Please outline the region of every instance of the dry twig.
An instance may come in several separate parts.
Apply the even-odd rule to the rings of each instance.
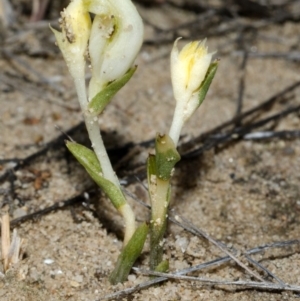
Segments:
[[[168,280],[168,277],[158,277],[145,282],[144,282],[132,287],[104,296],[96,301],[105,300],[114,300],[117,298],[121,298],[132,294],[136,292],[150,287],[158,283]],[[185,275],[189,273],[218,266],[230,261],[232,259],[228,256],[226,256],[207,262],[188,268],[181,270],[176,272],[175,275]],[[264,252],[269,249],[276,248],[282,248],[289,247],[293,245],[300,245],[300,240],[291,240],[287,241],[277,242],[256,247],[244,252],[248,255],[252,255]],[[269,289],[280,290],[278,291],[293,290],[292,288],[296,288],[295,292],[300,287],[296,286],[290,286],[286,285],[283,287],[279,285],[274,284],[274,287],[269,287],[270,282],[266,283],[269,288],[265,286],[265,282],[260,282],[261,286],[251,286],[248,288],[254,288],[264,290]]]
[[[3,268],[5,273],[8,269],[9,269],[11,265],[18,263],[20,257],[22,241],[20,237],[17,235],[17,231],[18,230],[14,229],[11,243],[10,240],[10,220],[8,212],[5,212],[2,217],[1,220],[1,240],[2,252]]]
[[[275,284],[271,282],[262,282],[246,281],[238,280],[240,281],[217,280],[201,277],[195,277],[191,276],[179,275],[167,273],[163,273],[134,268],[135,271],[141,274],[154,276],[165,277],[169,279],[175,279],[189,281],[194,281],[201,282],[202,285],[216,285],[225,286],[223,285],[230,286],[241,286],[244,288],[254,288],[264,290],[272,290],[300,292],[300,286],[290,285],[285,284],[283,287],[281,284]]]

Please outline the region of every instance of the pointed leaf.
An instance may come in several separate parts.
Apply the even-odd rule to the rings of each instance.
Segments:
[[[105,193],[111,201],[117,210],[118,209],[125,204],[126,204],[126,200],[121,190],[114,184],[110,181],[103,177],[101,167],[99,162],[94,152],[88,148],[84,146],[74,142],[67,141],[66,144],[67,147],[74,156],[79,162],[86,170],[91,177]]]
[[[120,282],[124,282],[127,278],[130,271],[134,263],[138,257],[141,253],[147,236],[148,230],[148,225],[145,223],[138,227],[132,237],[124,248],[119,256],[116,266],[109,279],[112,284],[116,284]]]
[[[218,61],[214,61],[209,67],[204,80],[203,81],[201,85],[198,93],[199,105],[200,106],[205,98],[211,83],[214,77],[218,67]]]
[[[69,150],[75,157],[79,162],[82,165],[95,173],[102,173],[102,169],[100,164],[94,152],[90,149],[82,145],[75,142],[67,141],[66,140],[66,145]]]
[[[160,135],[158,134],[156,138],[156,145],[155,143],[156,153],[155,157],[156,159],[156,174],[159,179],[165,180],[165,181],[170,179],[171,177],[172,171],[176,163],[180,160],[180,156],[173,141],[170,137],[169,135]]]
[[[168,260],[164,260],[160,262],[155,269],[156,272],[166,273],[169,269],[169,262]]]
[[[114,95],[127,83],[135,72],[138,66],[134,66],[125,74],[120,78],[110,83],[91,100],[88,106],[89,111],[94,115],[98,115],[99,114],[104,110],[106,106],[111,100]]]

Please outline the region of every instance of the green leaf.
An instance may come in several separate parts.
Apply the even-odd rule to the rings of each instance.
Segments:
[[[94,173],[102,173],[102,169],[100,164],[94,152],[90,149],[82,145],[75,142],[70,141],[66,141],[66,145],[69,150],[75,157],[79,162],[82,165],[87,169],[88,169]]]
[[[159,272],[164,273],[168,271],[169,269],[169,262],[168,260],[164,260],[160,262],[155,269],[156,272]]]
[[[134,66],[125,74],[120,78],[110,83],[92,99],[88,105],[88,111],[94,115],[96,115],[102,113],[106,106],[111,100],[114,95],[127,83],[135,72],[138,66]]]
[[[155,143],[156,153],[155,157],[156,159],[156,174],[158,178],[166,181],[170,179],[172,174],[172,171],[176,163],[180,160],[180,156],[173,141],[170,137],[169,135],[161,135],[157,134],[156,139],[156,145]]]
[[[125,204],[126,204],[126,200],[121,190],[114,184],[110,181],[103,177],[102,173],[102,169],[100,164],[94,152],[88,148],[75,142],[67,141],[66,145],[69,150],[79,162],[86,170],[91,177],[105,193],[111,201],[117,210],[118,209]]]
[[[218,61],[214,61],[209,67],[204,80],[203,81],[198,92],[199,106],[201,105],[207,93],[211,83],[214,77],[218,67]]]
[[[132,237],[122,251],[118,258],[116,266],[109,279],[112,284],[116,284],[120,282],[124,282],[126,280],[131,269],[136,260],[141,253],[147,236],[148,230],[148,224],[144,223],[138,227]]]

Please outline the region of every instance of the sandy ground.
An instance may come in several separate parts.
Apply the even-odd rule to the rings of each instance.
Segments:
[[[68,153],[61,141],[1,182],[1,205],[8,204],[12,219],[32,213],[86,192],[85,199],[17,225],[18,234],[24,239],[24,255],[21,261],[0,278],[0,299],[4,301],[27,300],[100,300],[103,296],[147,281],[148,277],[132,273],[126,283],[112,287],[106,278],[112,270],[122,245],[122,221],[82,169]],[[273,242],[298,239],[300,224],[300,141],[296,139],[274,139],[255,141],[242,140],[209,150],[201,156],[180,162],[174,176],[171,207],[195,225],[229,247],[242,251]],[[66,132],[82,120],[72,81],[48,27],[48,23],[28,24],[24,16],[13,30],[1,30],[6,43],[1,43],[2,53],[0,60],[0,145],[1,175],[14,166],[16,159],[23,159],[35,153],[61,134],[57,127]],[[300,25],[289,21],[276,25],[263,26],[253,33],[245,32],[243,37],[250,54],[244,71],[240,68],[243,56],[237,41],[240,33],[235,31],[210,38],[204,29],[192,37],[199,39],[208,38],[208,49],[218,51],[216,56],[221,59],[219,69],[205,101],[201,108],[186,125],[183,132],[186,141],[232,118],[235,114],[240,79],[244,72],[245,86],[243,97],[243,111],[254,107],[300,79],[299,62],[288,58],[252,57],[255,53],[282,53],[299,52]],[[156,132],[167,132],[171,123],[174,105],[169,72],[169,54],[173,44],[160,42],[160,38],[168,38],[168,30],[196,19],[196,14],[163,4],[159,6],[139,8],[145,22],[145,41],[153,41],[144,45],[137,59],[138,70],[131,81],[116,97],[98,121],[105,134],[107,146],[115,148],[131,143],[135,145],[154,137]],[[237,288],[232,286],[203,286],[196,282],[171,280],[116,300],[232,300],[298,300],[296,293]],[[170,261],[170,272],[209,261],[224,255],[217,247],[171,223],[166,238],[166,256]],[[300,263],[299,246],[272,249],[253,257],[284,282],[300,286]],[[253,280],[243,269],[232,262],[192,274],[217,280]],[[119,164],[118,173],[123,177],[139,173],[151,149],[138,146],[123,166]],[[300,105],[300,87],[288,97],[277,102],[259,118],[266,117],[292,106]],[[271,130],[297,130],[300,126],[299,110],[270,125]],[[143,201],[148,202],[147,193],[137,180],[125,187]],[[139,221],[148,220],[148,211],[130,199]],[[88,144],[86,130],[82,127],[71,134],[74,140]],[[136,266],[146,268],[148,263],[148,242]],[[113,162],[118,165],[124,154],[116,152]],[[152,24],[165,31],[166,37],[155,31]],[[180,34],[187,36],[190,32],[185,27]],[[244,24],[250,21],[242,18],[238,21]],[[242,262],[247,263],[244,257],[240,256]]]

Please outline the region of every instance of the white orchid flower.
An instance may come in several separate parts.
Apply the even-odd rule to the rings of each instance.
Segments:
[[[172,124],[169,135],[170,135],[176,146],[178,142],[181,129],[183,125],[191,116],[200,105],[202,102],[215,73],[217,67],[217,63],[212,63],[212,57],[214,53],[209,53],[206,46],[205,47],[206,40],[200,41],[193,41],[184,46],[182,50],[179,52],[177,45],[179,38],[175,42],[171,54],[171,77],[174,95],[176,102],[176,107]],[[212,70],[209,69],[212,65]]]
[[[92,76],[89,87],[89,99],[91,99],[109,83],[120,78],[131,68],[143,41],[143,25],[142,20],[133,3],[129,0],[100,0],[90,1],[86,0],[86,2],[90,2],[89,11],[96,15],[93,23],[90,37],[89,48],[89,53],[91,61],[92,72]]]

